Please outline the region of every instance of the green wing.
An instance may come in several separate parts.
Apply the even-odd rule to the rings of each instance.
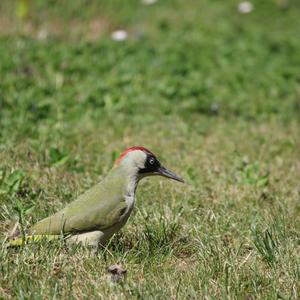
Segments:
[[[77,233],[95,230],[103,230],[112,226],[119,222],[122,215],[128,206],[123,195],[123,178],[114,176],[110,176],[100,183],[96,185],[85,193],[80,196],[59,212],[49,217],[42,220],[31,227],[28,233],[37,235],[48,234],[56,235],[63,233]]]

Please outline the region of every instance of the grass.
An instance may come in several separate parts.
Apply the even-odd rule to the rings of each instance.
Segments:
[[[21,218],[25,229],[34,222],[56,211],[105,176],[117,155],[128,146],[143,145],[158,154],[164,164],[186,179],[187,184],[183,185],[160,178],[145,179],[138,188],[136,207],[126,227],[112,239],[107,249],[93,258],[85,249],[66,249],[59,240],[51,244],[29,245],[21,249],[0,249],[0,298],[53,298],[81,299],[85,298],[202,299],[298,299],[300,288],[299,232],[300,162],[299,152],[300,142],[300,77],[299,2],[290,0],[287,9],[280,8],[277,1],[254,1],[254,11],[248,15],[238,14],[236,1],[189,0],[159,1],[153,6],[142,5],[140,1],[77,1],[31,1],[28,18],[21,20],[15,19],[13,1],[1,1],[0,61],[0,229],[4,236],[14,220]],[[106,267],[119,262],[129,271],[124,284],[112,285],[107,278]],[[121,44],[110,39],[111,32],[119,28],[129,30],[129,39]]]

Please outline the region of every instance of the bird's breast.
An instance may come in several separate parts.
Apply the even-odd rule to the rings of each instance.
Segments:
[[[126,207],[127,205],[126,209],[123,214],[122,217],[126,218],[126,217],[128,218],[134,206],[135,200],[135,195],[131,195],[133,196],[125,196],[124,199],[125,197]]]

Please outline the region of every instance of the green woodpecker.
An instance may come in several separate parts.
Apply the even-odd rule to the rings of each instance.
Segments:
[[[37,241],[43,239],[51,240],[64,236],[66,240],[67,244],[80,243],[84,245],[96,247],[103,245],[118,231],[124,226],[130,215],[134,206],[136,189],[139,181],[146,176],[159,175],[183,182],[183,179],[172,172],[163,167],[154,154],[150,151],[143,147],[132,147],[123,152],[116,161],[113,167],[104,180],[97,184],[68,205],[60,211],[34,224],[29,230],[28,234],[24,237],[19,236],[10,241],[10,246],[17,246],[30,241]]]

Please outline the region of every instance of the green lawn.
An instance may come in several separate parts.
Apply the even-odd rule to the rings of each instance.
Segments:
[[[0,298],[41,299],[300,299],[300,30],[300,3],[290,0],[286,9],[276,0],[254,1],[254,11],[249,14],[240,14],[237,9],[238,0],[160,0],[152,6],[143,5],[141,0],[116,0],[30,1],[28,17],[17,20],[13,1],[2,0],[0,4],[0,232]],[[132,145],[143,145],[155,152],[165,165],[186,179],[185,185],[160,178],[146,179],[139,185],[134,213],[122,231],[112,239],[107,249],[93,257],[84,249],[68,249],[60,242],[26,246],[21,249],[7,249],[1,241],[19,215],[25,228],[34,222],[58,210],[105,176],[120,152]],[[127,279],[121,284],[112,285],[107,278],[106,267],[119,262],[128,270]],[[130,35],[127,41],[117,42],[110,38],[115,29],[126,29]]]

